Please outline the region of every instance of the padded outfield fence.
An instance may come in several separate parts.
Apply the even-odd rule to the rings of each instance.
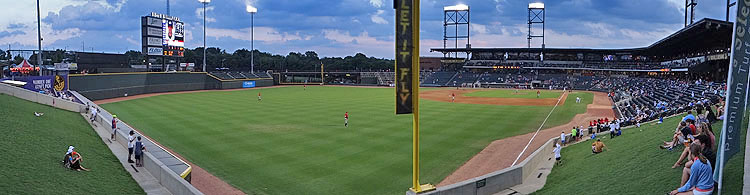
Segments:
[[[92,100],[97,100],[152,93],[201,90],[216,89],[230,89],[243,88],[243,84],[247,82],[254,82],[255,87],[273,86],[273,80],[270,78],[244,79],[224,80],[209,74],[201,72],[178,72],[174,73],[150,72],[141,72],[137,73],[115,73],[93,74],[73,74],[69,76],[69,88]]]

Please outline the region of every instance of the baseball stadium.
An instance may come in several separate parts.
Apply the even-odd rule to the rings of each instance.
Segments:
[[[61,34],[43,34],[41,23],[55,23],[54,13],[37,20],[30,49],[9,49],[0,53],[0,118],[1,146],[0,194],[452,194],[750,194],[750,167],[746,134],[750,131],[747,99],[750,37],[746,37],[749,1],[726,1],[726,20],[709,18],[695,19],[697,1],[678,2],[685,16],[677,19],[682,27],[639,47],[547,47],[547,42],[556,42],[553,22],[566,20],[553,12],[568,12],[557,2],[523,2],[523,45],[498,43],[492,47],[472,47],[470,40],[483,44],[485,36],[472,37],[472,14],[481,16],[488,10],[459,2],[394,0],[390,19],[375,20],[383,10],[372,16],[372,20],[390,25],[389,58],[368,57],[361,53],[344,57],[319,57],[315,50],[326,51],[331,47],[295,46],[308,52],[280,55],[254,48],[254,23],[237,36],[250,37],[251,48],[229,53],[218,47],[230,43],[206,38],[210,30],[227,34],[216,21],[222,13],[220,4],[241,5],[252,20],[263,15],[260,1],[215,2],[204,0],[187,5],[182,2],[166,0],[167,12],[138,13],[138,17],[124,18],[140,40],[133,41],[140,49],[123,52],[93,52],[43,48],[41,36],[53,39]],[[419,19],[426,15],[441,15],[442,37],[421,36],[419,27],[438,23]],[[291,36],[260,27],[260,35]],[[372,6],[390,8],[390,2],[372,1]],[[15,44],[4,37],[0,27],[0,43]],[[424,9],[425,4],[440,7],[439,11]],[[37,0],[35,14],[41,12]]]

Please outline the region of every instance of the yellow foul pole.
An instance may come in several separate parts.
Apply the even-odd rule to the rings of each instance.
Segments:
[[[413,29],[412,33],[413,41],[412,70],[412,79],[413,101],[412,99],[413,107],[413,188],[415,192],[421,192],[422,190],[419,181],[419,25],[420,21],[419,16],[420,4],[420,0],[413,0],[412,8],[412,21]]]

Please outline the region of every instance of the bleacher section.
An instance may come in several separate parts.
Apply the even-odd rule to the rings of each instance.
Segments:
[[[208,73],[220,79],[225,80],[247,79],[271,78],[272,78],[270,74],[266,72],[257,72],[253,73],[247,72],[232,71],[230,72],[212,72]]]

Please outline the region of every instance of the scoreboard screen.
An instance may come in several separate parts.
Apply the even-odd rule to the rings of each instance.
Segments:
[[[184,57],[185,35],[184,23],[179,18],[162,14],[154,13],[149,14],[151,15],[143,16],[141,21],[142,31],[142,46],[144,55],[151,56],[159,56]]]

